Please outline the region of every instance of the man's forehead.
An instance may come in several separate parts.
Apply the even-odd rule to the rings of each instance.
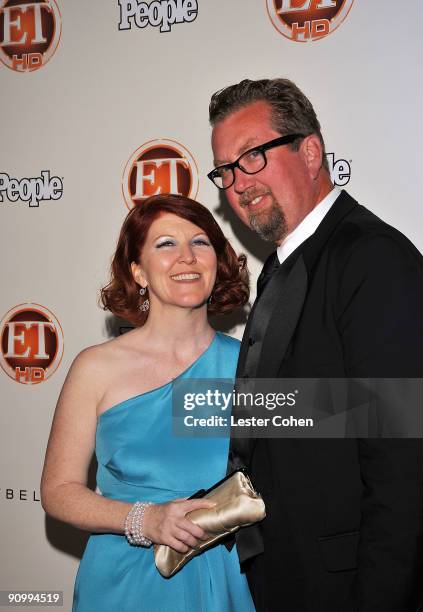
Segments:
[[[278,135],[273,128],[271,122],[271,110],[267,103],[261,101],[252,103],[240,109],[235,111],[217,123],[213,129],[212,138],[212,146],[215,157],[215,164],[219,165],[235,159],[245,151]]]
[[[215,158],[214,161],[215,165],[221,165],[230,162],[232,158],[236,159],[246,151],[261,143],[263,139],[257,134],[251,137],[247,137],[241,132],[239,138],[233,139],[231,144],[230,151],[227,152],[219,149],[220,147],[213,146],[213,150],[215,154]],[[222,156],[222,159],[221,159],[217,156]]]

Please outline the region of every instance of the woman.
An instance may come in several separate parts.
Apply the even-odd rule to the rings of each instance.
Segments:
[[[239,341],[213,331],[206,314],[228,312],[246,303],[248,296],[247,273],[244,256],[237,257],[211,214],[205,207],[185,197],[165,195],[150,197],[144,204],[131,210],[123,224],[112,266],[112,280],[102,291],[102,306],[137,326],[134,330],[115,339],[82,351],[74,361],[60,395],[48,446],[41,486],[42,503],[46,513],[92,533],[77,574],[73,612],[164,612],[170,610],[174,612],[251,612],[253,607],[245,578],[240,572],[235,548],[230,552],[221,544],[194,558],[171,579],[162,578],[155,567],[151,542],[166,544],[183,553],[207,535],[185,516],[191,510],[213,506],[208,500],[187,500],[197,489],[210,487],[225,475],[228,447],[228,438],[185,438],[172,436],[172,381],[177,378],[234,378],[239,348]],[[97,484],[102,496],[87,488],[87,471],[94,449],[98,460]]]

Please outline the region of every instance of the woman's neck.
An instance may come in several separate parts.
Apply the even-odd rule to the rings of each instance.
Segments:
[[[160,312],[156,311],[150,313],[146,323],[142,328],[143,340],[158,351],[162,349],[175,355],[201,351],[205,349],[211,342],[215,332],[207,320],[207,308],[204,306],[197,309],[184,309],[180,308],[168,309],[164,309]]]

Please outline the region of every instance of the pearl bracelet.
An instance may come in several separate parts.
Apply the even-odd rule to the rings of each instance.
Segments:
[[[136,501],[128,513],[125,522],[125,535],[130,545],[148,547],[152,545],[152,541],[145,537],[143,533],[143,520],[145,512],[148,506],[152,505],[152,502],[142,502]]]

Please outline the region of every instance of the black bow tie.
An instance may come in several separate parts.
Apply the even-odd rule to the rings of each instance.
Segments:
[[[266,285],[275,271],[279,268],[280,264],[276,250],[266,260],[257,281],[257,297],[259,297],[263,291]]]

